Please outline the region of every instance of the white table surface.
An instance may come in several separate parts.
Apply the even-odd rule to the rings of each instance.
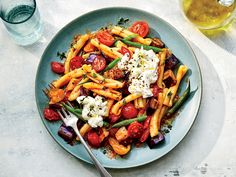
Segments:
[[[46,130],[41,121],[35,104],[34,87],[35,76],[40,57],[49,42],[59,29],[75,18],[86,12],[103,7],[120,6],[125,6],[139,8],[155,14],[172,24],[176,28],[187,38],[194,50],[198,58],[202,70],[204,87],[203,90],[203,99],[199,114],[190,132],[178,146],[166,156],[150,164],[137,168],[122,170],[109,170],[114,177],[170,177],[174,176],[197,177],[236,177],[236,135],[235,131],[236,127],[236,73],[236,25],[233,26],[229,32],[217,37],[209,39],[202,34],[186,21],[181,12],[177,0],[162,1],[158,0],[139,1],[135,0],[120,1],[112,0],[72,0],[68,1],[64,0],[52,1],[38,1],[38,5],[45,27],[43,38],[32,46],[24,47],[17,46],[10,39],[2,23],[0,23],[0,130],[0,177],[73,177],[77,176],[82,177],[94,177],[98,175],[93,167],[75,158],[65,151],[54,141]]]

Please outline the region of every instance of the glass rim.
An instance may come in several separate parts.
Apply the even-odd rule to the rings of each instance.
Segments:
[[[33,0],[34,6],[33,12],[32,12],[30,16],[22,21],[16,22],[11,22],[7,20],[4,18],[3,19],[2,13],[2,9],[0,9],[0,16],[2,20],[10,24],[20,24],[25,22],[31,18],[35,12],[37,7],[36,0]]]

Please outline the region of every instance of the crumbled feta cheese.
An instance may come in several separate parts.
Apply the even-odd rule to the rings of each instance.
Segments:
[[[98,95],[94,98],[90,96],[81,96],[77,98],[77,101],[78,103],[83,105],[82,116],[85,120],[88,120],[89,125],[94,128],[98,127],[102,127],[103,125],[103,120],[102,115],[103,117],[106,113],[107,109],[107,101],[104,101],[104,98]]]
[[[150,84],[154,83],[157,81],[158,75],[157,77],[157,72],[159,60],[155,53],[151,50],[145,50],[143,48],[139,49],[136,49],[131,59],[128,58],[130,57],[126,54],[122,57],[121,61],[118,64],[118,68],[124,71],[126,72],[124,73],[129,73],[129,85],[128,89],[130,93],[141,93],[143,96],[143,98],[151,97],[153,95],[151,90],[150,88]]]

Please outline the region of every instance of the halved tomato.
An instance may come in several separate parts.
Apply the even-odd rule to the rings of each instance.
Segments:
[[[83,63],[84,59],[80,56],[76,56],[72,58],[70,62],[70,66],[71,70],[73,70],[81,67]]]
[[[138,34],[139,36],[144,37],[148,34],[149,30],[149,24],[148,26],[147,22],[143,21],[137,21],[128,29],[134,33]]]
[[[113,36],[107,31],[100,31],[97,33],[97,37],[99,41],[100,42],[105,45],[110,46],[115,42],[115,40]]]
[[[119,52],[124,55],[125,54],[127,53],[129,56],[130,59],[132,57],[132,55],[129,49],[123,46],[122,46]]]

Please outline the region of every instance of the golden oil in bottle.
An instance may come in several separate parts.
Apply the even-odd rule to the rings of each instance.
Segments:
[[[223,5],[218,1],[220,0],[182,0],[183,4],[183,9],[186,16],[186,17],[200,29],[216,29],[225,26],[233,20],[233,16],[235,16],[235,13],[236,1],[232,1],[232,2],[233,3],[228,6]]]

